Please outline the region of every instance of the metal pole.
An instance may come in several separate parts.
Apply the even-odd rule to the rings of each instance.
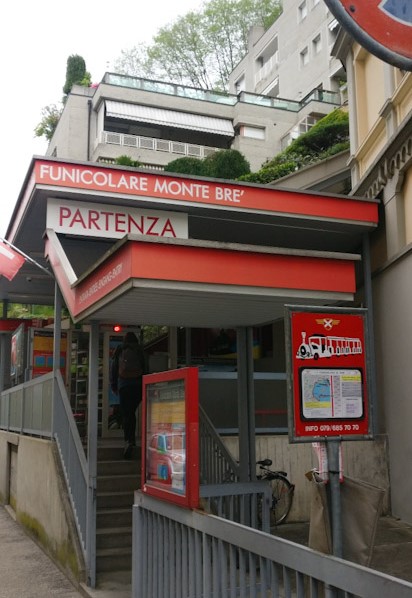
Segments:
[[[56,282],[55,284],[54,305],[54,327],[53,350],[53,380],[52,384],[53,394],[53,403],[51,423],[52,425],[52,435],[54,438],[55,430],[54,420],[55,414],[55,410],[57,398],[56,390],[57,386],[56,379],[56,373],[60,366],[61,331],[61,322],[62,296],[60,290]]]
[[[378,425],[377,410],[377,395],[375,349],[373,326],[373,302],[372,281],[369,238],[366,232],[363,237],[363,261],[364,283],[364,293],[367,310],[366,316],[369,352],[370,375],[369,386],[371,417],[371,422],[372,434],[376,434]]]
[[[186,366],[190,366],[192,357],[191,334],[191,328],[185,328],[185,364]]]
[[[255,411],[254,392],[253,369],[253,328],[242,327],[237,330],[237,358],[238,380],[238,408],[239,430],[239,460],[241,481],[247,481],[255,479],[255,427],[254,423]]]
[[[253,341],[253,327],[247,327],[247,367],[248,389],[248,423],[249,445],[249,453],[250,475],[249,479],[254,480],[256,475],[256,469],[255,465],[256,461],[256,449],[255,426],[255,404],[254,381]]]
[[[334,556],[341,558],[343,557],[342,522],[341,499],[340,491],[339,468],[339,463],[340,439],[329,438],[326,443],[328,458],[329,484],[330,484],[331,502],[332,534],[333,552]]]
[[[96,491],[97,469],[97,450],[98,428],[98,370],[99,348],[99,325],[97,321],[92,321],[90,329],[89,348],[88,402],[88,449],[87,456],[88,478],[87,501],[87,528],[86,549],[87,571],[87,583],[90,587],[94,588],[96,584]]]
[[[248,392],[247,341],[246,328],[242,327],[237,329],[237,372],[238,376],[237,381],[237,395],[238,415],[239,437],[239,467],[240,481],[247,481],[250,479],[249,474],[249,454],[250,450],[249,446],[248,403]]]

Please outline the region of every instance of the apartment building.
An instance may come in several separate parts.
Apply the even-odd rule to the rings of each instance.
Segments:
[[[243,92],[239,95],[197,89],[180,85],[110,73],[106,73],[98,86],[89,88],[75,85],[69,95],[55,133],[48,148],[47,155],[67,159],[112,163],[118,156],[127,155],[140,162],[143,167],[160,170],[171,161],[186,156],[201,159],[220,149],[237,149],[247,158],[253,171],[259,170],[263,163],[281,151],[281,140],[300,123],[312,119],[312,114],[324,116],[341,104],[339,93],[323,93],[317,89],[303,100],[288,100],[265,95]]]
[[[334,92],[338,95],[342,93],[341,101],[345,100],[344,86],[346,79],[345,71],[340,61],[330,54],[338,29],[338,23],[321,0],[284,0],[282,14],[266,32],[262,27],[253,27],[250,33],[248,53],[232,72],[229,81],[229,89],[231,93],[240,93],[244,91],[271,97],[292,98],[299,101],[309,98],[315,89],[320,93]],[[307,131],[323,114],[315,111],[304,115],[282,140],[282,147],[287,146],[290,141]]]

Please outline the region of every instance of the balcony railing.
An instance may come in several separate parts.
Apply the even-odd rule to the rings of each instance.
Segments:
[[[262,67],[258,70],[255,76],[255,85],[257,85],[262,79],[266,78],[273,69],[278,66],[279,62],[279,56],[278,52],[275,52],[268,61],[264,63]]]
[[[151,92],[167,94],[190,99],[201,100],[230,105],[235,105],[237,102],[237,96],[229,94],[225,92],[219,92],[211,90],[205,90],[172,83],[143,79],[129,76],[110,73],[106,73],[103,80],[104,83],[114,85],[132,88]]]
[[[301,101],[297,101],[279,98],[274,98],[267,96],[251,93],[242,92],[238,95],[234,95],[224,92],[194,88],[176,84],[145,79],[123,75],[110,73],[106,73],[103,79],[103,83],[111,85],[126,87],[148,92],[161,93],[191,99],[206,101],[233,106],[240,101],[242,102],[297,112],[307,103],[312,100],[322,102],[331,103],[339,105],[340,101],[339,93],[319,90],[315,89]],[[261,71],[267,73],[276,65],[278,58],[276,52],[266,64],[262,67]]]
[[[187,156],[202,159],[216,152],[220,148],[215,148],[162,139],[145,137],[119,133],[103,131],[101,137],[101,143],[154,151],[165,152],[175,154],[182,156]]]

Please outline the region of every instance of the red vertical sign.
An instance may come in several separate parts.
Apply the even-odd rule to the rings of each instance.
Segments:
[[[290,313],[290,364],[292,387],[290,407],[293,412],[293,436],[295,441],[314,439],[318,440],[327,437],[350,437],[369,436],[369,413],[367,393],[367,376],[365,314],[363,310],[358,311],[362,313],[337,311],[295,311]]]

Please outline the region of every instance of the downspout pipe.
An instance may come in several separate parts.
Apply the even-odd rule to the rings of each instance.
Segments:
[[[378,430],[377,393],[376,368],[375,340],[373,323],[374,321],[373,310],[372,272],[371,267],[370,244],[369,237],[366,232],[363,236],[362,252],[363,256],[364,289],[365,303],[367,310],[367,315],[369,350],[370,366],[371,378],[369,382],[371,410],[371,426],[373,435],[377,434]]]
[[[92,102],[90,98],[88,101],[88,116],[87,137],[87,152],[86,150],[87,161],[90,161],[90,152],[91,126],[91,120],[92,106]]]

